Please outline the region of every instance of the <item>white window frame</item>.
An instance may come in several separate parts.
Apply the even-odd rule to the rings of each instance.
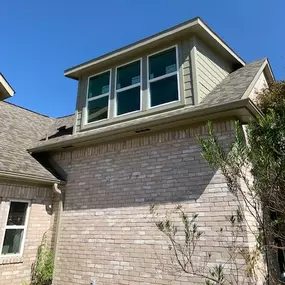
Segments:
[[[115,86],[114,90],[115,94],[114,99],[114,117],[119,117],[132,114],[137,113],[142,111],[142,99],[143,101],[142,94],[142,78],[143,80],[142,71],[142,58],[137,58],[139,59],[133,60],[131,61],[115,67]],[[117,93],[128,90],[139,86],[140,88],[140,108],[141,109],[130,112],[118,115],[117,112]],[[117,72],[118,68],[128,65],[135,62],[139,62],[140,66],[140,82],[117,90]]]
[[[0,256],[3,257],[13,257],[22,256],[23,254],[24,246],[27,232],[29,217],[30,213],[31,201],[27,200],[22,200],[12,199],[14,200],[9,200],[9,205],[5,222],[4,233],[3,231],[1,246],[0,251],[1,249]],[[23,237],[21,242],[20,249],[19,253],[15,254],[2,254],[4,243],[5,236],[7,228],[8,229],[23,229]],[[17,202],[24,203],[28,204],[26,212],[25,220],[24,225],[10,225],[12,226],[7,225],[8,218],[11,205],[12,202]]]
[[[103,121],[108,120],[110,117],[110,103],[111,105],[110,99],[111,95],[110,97],[111,91],[112,69],[109,69],[102,72],[94,74],[88,77],[88,80],[86,93],[85,104],[86,108],[85,115],[85,125],[86,125]],[[96,100],[108,96],[108,105],[107,118],[91,122],[88,122],[89,115],[88,114],[88,106],[90,101],[94,101]],[[102,94],[98,96],[96,96],[92,98],[88,98],[89,89],[90,79],[94,77],[102,74],[106,73],[109,72],[109,92],[107,93]]]
[[[179,64],[178,47],[177,43],[176,45],[171,46],[161,50],[157,51],[154,53],[148,55],[147,58],[147,84],[148,100],[148,104],[147,108],[150,109],[156,108],[167,105],[172,104],[181,100],[180,87],[180,83]],[[150,84],[153,82],[161,80],[169,77],[173,76],[176,75],[177,77],[178,98],[177,100],[169,102],[154,106],[151,106],[151,99]],[[175,48],[176,60],[176,71],[151,79],[149,79],[149,69],[150,71],[149,62],[149,58],[154,55],[158,54],[165,51],[173,49],[174,48]]]

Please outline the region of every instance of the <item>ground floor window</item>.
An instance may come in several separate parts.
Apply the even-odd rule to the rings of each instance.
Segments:
[[[5,227],[3,243],[2,242],[1,255],[18,255],[22,254],[23,249],[23,245],[27,227],[28,217],[30,205],[29,201],[10,201],[9,211]]]

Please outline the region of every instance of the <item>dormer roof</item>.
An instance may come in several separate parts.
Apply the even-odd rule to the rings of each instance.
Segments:
[[[214,50],[218,50],[221,55],[236,69],[245,65],[244,60],[235,53],[233,49],[228,46],[219,36],[204,23],[201,18],[197,17],[192,19],[158,33],[116,50],[75,66],[64,71],[64,75],[67,77],[78,80],[83,75],[87,73],[91,73],[93,69],[112,64],[119,60],[123,60],[131,56],[135,57],[146,50],[154,48],[163,44],[167,45],[167,43],[179,38],[189,35],[197,36],[206,42]]]

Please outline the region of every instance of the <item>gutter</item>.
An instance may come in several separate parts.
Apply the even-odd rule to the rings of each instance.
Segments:
[[[10,172],[0,171],[0,178],[9,179],[19,181],[24,181],[37,183],[48,184],[54,185],[52,184],[56,183],[60,183],[61,181],[56,179],[42,178],[44,177],[35,176],[27,174],[17,173]]]
[[[239,100],[232,102],[216,106],[212,106],[207,108],[200,108],[194,109],[200,105],[193,106],[193,110],[191,110],[191,107],[183,113],[182,112],[173,115],[173,113],[169,112],[169,116],[160,118],[159,114],[147,117],[144,117],[146,121],[142,122],[142,118],[139,118],[136,124],[130,124],[126,127],[126,122],[123,122],[124,127],[120,126],[121,122],[116,125],[109,126],[101,128],[104,129],[99,133],[97,128],[97,130],[88,131],[81,133],[77,136],[70,135],[70,138],[63,141],[51,142],[29,149],[28,151],[33,153],[46,151],[76,144],[81,143],[85,143],[92,140],[93,143],[112,137],[112,139],[116,139],[115,135],[121,136],[121,138],[124,137],[122,133],[133,132],[138,129],[149,128],[170,124],[168,126],[168,128],[173,121],[177,124],[182,123],[190,119],[199,118],[212,115],[223,112],[243,108],[245,108],[255,117],[261,113],[253,104],[250,99],[246,98],[246,99]],[[207,120],[206,118],[203,119]]]
[[[264,113],[256,106],[252,100],[248,98],[248,102],[247,106],[246,106],[248,110],[255,118],[262,117],[264,116]]]

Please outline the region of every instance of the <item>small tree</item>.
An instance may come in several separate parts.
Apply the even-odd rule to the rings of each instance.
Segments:
[[[51,285],[52,283],[53,272],[54,266],[54,255],[50,248],[50,247],[46,233],[43,237],[42,241],[38,249],[36,260],[33,266],[32,275],[31,285]]]
[[[235,136],[233,142],[225,147],[214,133],[213,123],[208,123],[208,138],[197,138],[202,149],[202,155],[211,167],[220,170],[225,178],[230,191],[240,203],[242,212],[246,211],[255,222],[255,226],[250,228],[256,239],[256,248],[251,252],[246,252],[242,249],[235,251],[236,244],[232,245],[233,251],[244,259],[249,275],[253,276],[254,270],[261,253],[266,255],[267,269],[264,279],[281,285],[285,272],[285,261],[284,257],[285,241],[285,81],[274,83],[258,95],[258,106],[263,111],[264,115],[244,128],[238,121],[235,125]],[[179,211],[184,226],[185,240],[183,244],[176,242],[177,228],[169,218],[156,222],[157,228],[166,235],[175,254],[176,261],[183,272],[203,276],[208,284],[234,284],[232,280],[228,280],[225,276],[223,265],[217,265],[206,275],[195,269],[191,260],[194,254],[193,249],[202,234],[198,231],[198,227],[194,219],[190,219],[180,207],[175,207],[176,211]],[[234,231],[240,230],[239,226],[242,222],[237,214],[234,219]]]

